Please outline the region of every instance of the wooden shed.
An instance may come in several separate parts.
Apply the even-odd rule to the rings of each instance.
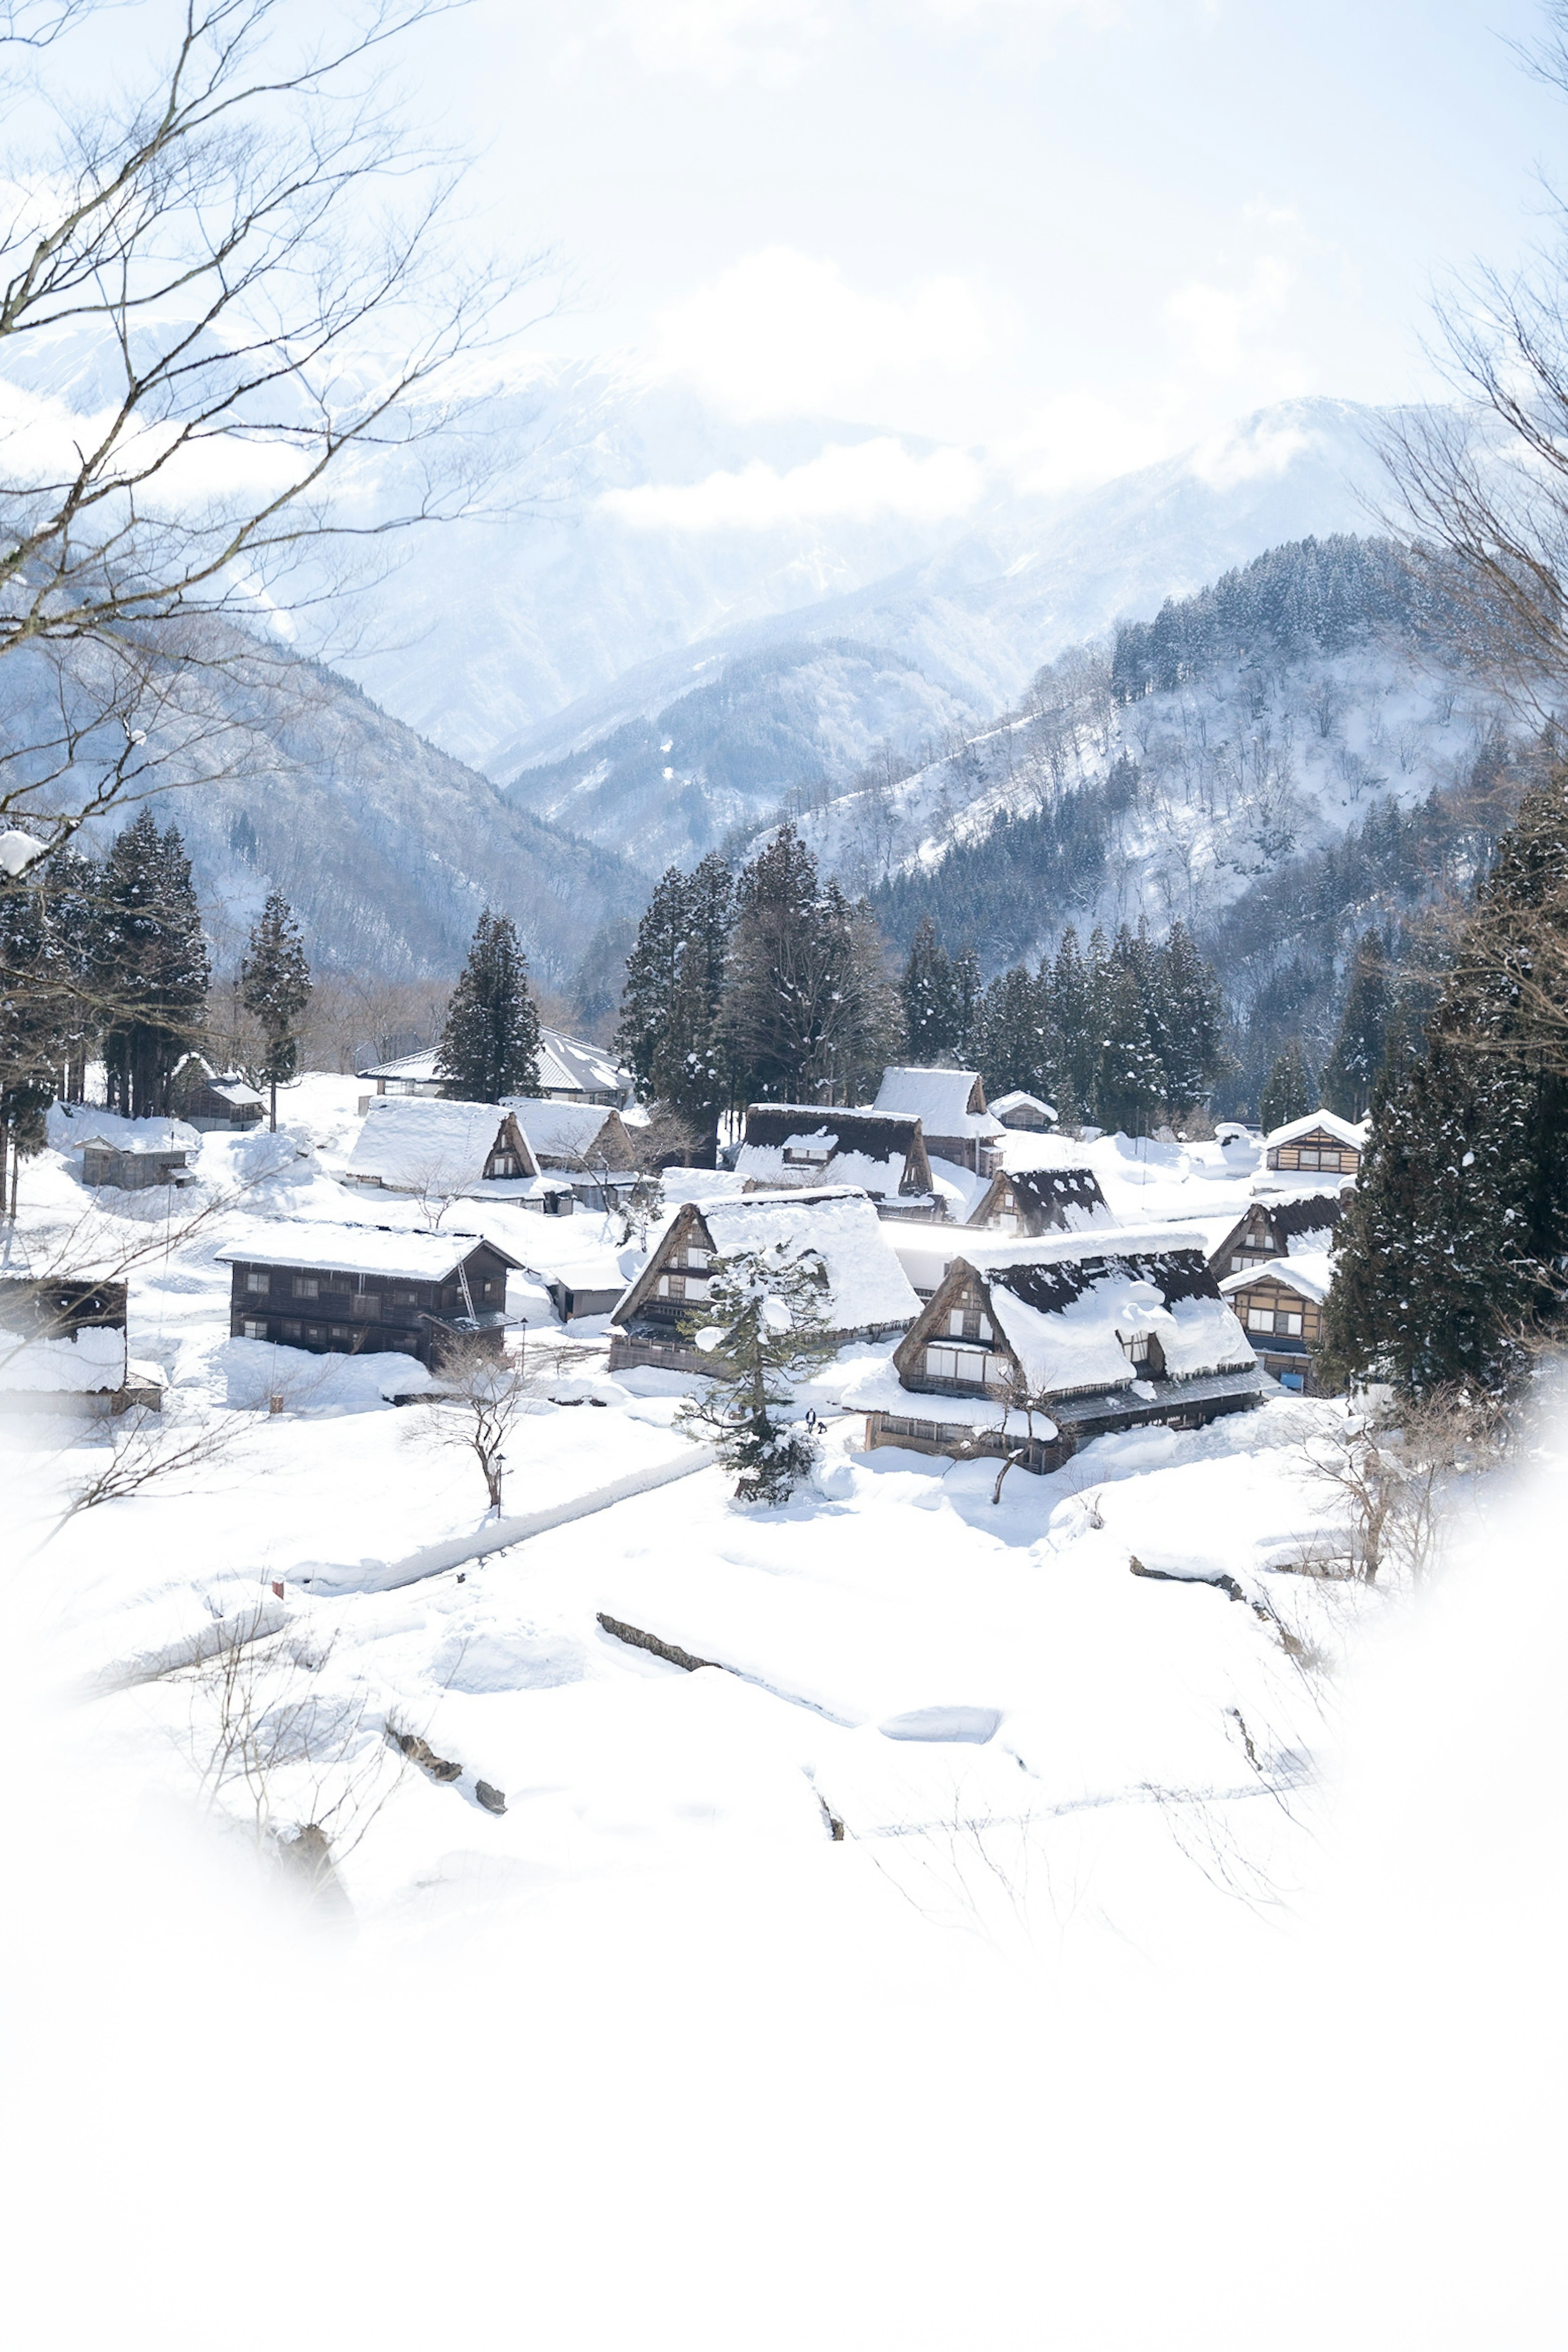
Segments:
[[[1054,1128],[1058,1121],[1058,1111],[1051,1104],[1023,1090],[1014,1090],[997,1098],[988,1106],[992,1115],[1006,1128],[1026,1131],[1041,1132]]]
[[[259,1225],[245,1240],[216,1255],[232,1268],[230,1335],[316,1352],[359,1353],[391,1351],[408,1353],[429,1369],[438,1369],[442,1340],[480,1336],[500,1355],[504,1342],[507,1272],[523,1270],[521,1263],[491,1241],[471,1234],[413,1233],[378,1226],[302,1223]]]
[[[1364,1126],[1354,1125],[1321,1109],[1271,1131],[1265,1139],[1267,1167],[1282,1171],[1320,1172],[1355,1176],[1369,1131]]]
[[[982,1078],[977,1072],[900,1065],[886,1068],[873,1109],[919,1118],[927,1154],[978,1175],[989,1175],[1000,1162],[999,1144],[1006,1132],[987,1108]]]
[[[1327,1254],[1298,1254],[1229,1276],[1219,1286],[1243,1328],[1260,1364],[1283,1388],[1300,1393],[1320,1393],[1321,1389],[1313,1353],[1322,1339],[1322,1313],[1333,1276]]]
[[[174,1114],[199,1131],[247,1131],[260,1124],[266,1108],[262,1095],[237,1071],[219,1072],[202,1055],[195,1052],[186,1054],[176,1066],[170,1083],[170,1108]]]
[[[82,1181],[90,1189],[142,1190],[195,1181],[194,1173],[188,1170],[189,1147],[174,1145],[164,1140],[129,1140],[114,1142],[96,1139],[82,1144]]]
[[[158,1411],[163,1395],[161,1378],[152,1367],[132,1367],[128,1357],[127,1286],[122,1280],[32,1276],[21,1272],[0,1274],[0,1411],[67,1413],[94,1418],[118,1415],[135,1404]]]

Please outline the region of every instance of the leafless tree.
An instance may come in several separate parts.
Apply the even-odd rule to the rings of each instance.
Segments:
[[[247,1433],[247,1424],[239,1413],[226,1412],[212,1418],[197,1413],[165,1415],[144,1407],[132,1407],[111,1430],[106,1455],[77,1488],[65,1517],[141,1492],[153,1483],[178,1486],[196,1473],[232,1456]]]
[[[530,1395],[530,1378],[520,1359],[500,1354],[489,1337],[478,1334],[445,1336],[441,1343],[437,1370],[437,1385],[429,1393],[422,1419],[410,1426],[415,1440],[471,1451],[479,1463],[491,1510],[499,1515],[502,1507],[507,1443]]]
[[[1306,1573],[1373,1582],[1390,1570],[1412,1582],[1421,1582],[1433,1571],[1440,1554],[1447,1509],[1457,1479],[1494,1468],[1504,1458],[1512,1437],[1508,1414],[1500,1403],[1456,1390],[1439,1390],[1420,1400],[1404,1400],[1377,1406],[1350,1403],[1327,1422],[1314,1421],[1301,1442],[1309,1482],[1325,1495],[1336,1523],[1306,1545],[1295,1565]]]
[[[39,51],[30,76],[14,84],[0,246],[0,365],[20,372],[32,353],[68,339],[101,385],[96,406],[65,416],[39,394],[0,447],[0,658],[22,666],[11,699],[26,718],[0,757],[0,817],[21,815],[54,846],[107,807],[226,771],[229,719],[215,673],[263,668],[272,614],[320,607],[342,589],[353,558],[416,523],[473,510],[487,462],[455,426],[454,363],[498,331],[527,268],[510,276],[471,257],[454,204],[462,173],[454,157],[412,137],[386,77],[401,44],[461,0],[369,0],[360,8],[302,12],[279,0],[141,0],[148,63],[136,87],[106,100],[87,97],[95,27],[112,0],[11,0],[0,27]]]

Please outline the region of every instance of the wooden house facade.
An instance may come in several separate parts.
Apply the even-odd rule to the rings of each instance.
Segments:
[[[257,1127],[264,1117],[266,1106],[262,1095],[236,1071],[217,1072],[202,1055],[187,1053],[176,1066],[170,1085],[170,1108],[174,1115],[200,1131],[247,1131]]]
[[[1222,1292],[1242,1326],[1262,1368],[1289,1391],[1310,1394],[1322,1392],[1314,1353],[1323,1338],[1323,1310],[1331,1282],[1331,1269],[1326,1255],[1304,1254],[1278,1259],[1228,1276],[1221,1285]]]
[[[40,1277],[8,1272],[0,1276],[0,1412],[54,1412],[93,1418],[119,1415],[134,1405],[158,1411],[163,1395],[161,1380],[152,1368],[132,1367],[128,1355],[128,1289],[124,1281]]]
[[[188,1170],[189,1147],[149,1139],[120,1142],[94,1139],[82,1144],[82,1182],[90,1189],[142,1190],[195,1181],[194,1173]]]
[[[821,1189],[745,1194],[679,1207],[643,1270],[615,1307],[610,1370],[638,1365],[705,1375],[711,1371],[710,1360],[682,1334],[680,1324],[710,1298],[713,1266],[721,1259],[783,1242],[820,1259],[826,1279],[826,1309],[837,1339],[882,1336],[909,1328],[920,1303],[887,1239],[872,1203],[858,1190]]]
[[[1150,1423],[1187,1429],[1259,1404],[1264,1391],[1253,1351],[1191,1237],[1173,1228],[1115,1228],[1099,1234],[987,1244],[980,1236],[954,1258],[891,1360],[847,1401],[866,1411],[868,1447],[891,1444],[952,1456],[1016,1454],[1035,1471],[1054,1470],[1090,1437]]]
[[[1318,1254],[1331,1247],[1333,1232],[1344,1212],[1353,1185],[1346,1179],[1337,1187],[1289,1194],[1271,1192],[1259,1195],[1209,1248],[1209,1263],[1218,1280],[1256,1268],[1302,1249]]]
[[[1007,1129],[1034,1132],[1047,1131],[1056,1126],[1058,1116],[1054,1106],[1023,1090],[1015,1090],[999,1097],[989,1105],[990,1113]]]
[[[1320,1110],[1271,1131],[1265,1139],[1266,1162],[1270,1171],[1356,1176],[1368,1133],[1364,1127],[1355,1126],[1329,1112]]]
[[[479,1336],[500,1356],[504,1344],[507,1272],[522,1270],[521,1263],[489,1240],[472,1234],[410,1233],[375,1226],[302,1224],[265,1226],[217,1257],[231,1265],[231,1336],[321,1353],[405,1352],[431,1370],[438,1370],[443,1341]]]

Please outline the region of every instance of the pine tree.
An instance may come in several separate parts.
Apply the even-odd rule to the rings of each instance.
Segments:
[[[1136,961],[1131,953],[1108,960],[1097,991],[1101,1004],[1095,1066],[1089,1098],[1095,1121],[1104,1128],[1131,1134],[1143,1133],[1163,1098],[1163,1075],[1149,1026]]]
[[[1051,974],[1049,1011],[1058,1056],[1056,1103],[1062,1124],[1072,1124],[1086,1111],[1093,1076],[1094,1057],[1087,975],[1075,929],[1069,924],[1061,936]]]
[[[791,1239],[715,1261],[705,1310],[686,1318],[680,1328],[705,1355],[713,1377],[679,1415],[679,1424],[711,1440],[722,1466],[738,1473],[737,1498],[772,1504],[782,1502],[811,1466],[817,1444],[815,1433],[787,1419],[794,1382],[808,1378],[835,1354],[837,1343],[826,1315],[827,1274],[820,1256],[807,1245]]]
[[[904,1049],[911,1065],[919,1066],[937,1065],[951,1057],[954,1047],[957,1021],[952,965],[939,940],[933,918],[926,914],[917,926],[900,984],[904,1021]]]
[[[819,890],[815,860],[792,826],[785,824],[737,880],[736,912],[720,1024],[737,1078],[748,1095],[774,1100],[852,1101],[858,1099],[897,1046],[901,1024],[898,995],[886,976],[884,945],[867,902],[852,906],[835,882]]]
[[[448,1098],[497,1104],[505,1097],[537,1092],[541,1028],[537,1010],[529,990],[527,963],[511,919],[486,909],[479,920],[468,958],[449,1002],[436,1066]]]
[[[1387,1049],[1391,993],[1390,978],[1383,940],[1375,930],[1367,930],[1359,941],[1352,961],[1343,1008],[1334,1043],[1322,1074],[1322,1100],[1325,1107],[1345,1119],[1359,1121],[1365,1117]]]
[[[1203,1101],[1226,1066],[1223,1002],[1217,976],[1201,954],[1185,925],[1175,920],[1156,961],[1152,1012],[1153,1031],[1164,1076],[1164,1098],[1170,1113],[1180,1116]]]
[[[20,1161],[42,1150],[46,1139],[45,1116],[54,1094],[61,1045],[61,1002],[49,982],[49,941],[45,891],[41,879],[19,877],[0,882],[0,1214],[15,1220]]]
[[[277,1087],[293,1078],[298,1068],[300,1024],[312,992],[310,974],[299,926],[285,898],[273,891],[251,933],[240,977],[240,993],[246,1010],[260,1024],[267,1045],[258,1077],[270,1088],[270,1130],[277,1131]]]
[[[1037,981],[1021,965],[994,978],[984,992],[978,1024],[976,1054],[987,1094],[999,1095],[1019,1089],[1048,1098],[1055,1085],[1049,976],[1044,965]]]
[[[1261,1093],[1259,1111],[1261,1124],[1266,1134],[1305,1116],[1319,1106],[1318,1090],[1299,1040],[1293,1038],[1274,1062]]]
[[[94,982],[102,1001],[105,1021],[104,1054],[112,1106],[136,1118],[168,1112],[170,1078],[180,1057],[199,1042],[210,976],[209,958],[182,838],[173,824],[161,834],[151,808],[145,808],[117,837],[103,866]]]

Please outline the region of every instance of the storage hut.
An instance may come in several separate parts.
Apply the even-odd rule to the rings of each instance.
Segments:
[[[521,1264],[494,1243],[471,1234],[411,1233],[381,1226],[301,1223],[263,1224],[216,1257],[232,1267],[231,1335],[322,1353],[405,1352],[434,1370],[444,1339],[481,1336],[500,1354],[504,1344],[506,1274]]]
[[[1052,1231],[1077,1231],[1115,1221],[1093,1171],[1089,1166],[1055,1166],[998,1171],[965,1222],[966,1226],[1033,1238]]]
[[[756,1103],[747,1107],[743,1139],[736,1157],[735,1172],[747,1189],[772,1191],[790,1187],[849,1186],[864,1191],[883,1214],[933,1218],[941,1213],[918,1116],[790,1104]]]
[[[1356,1175],[1368,1134],[1367,1126],[1350,1123],[1321,1109],[1271,1131],[1265,1139],[1267,1166],[1271,1170]]]
[[[679,1323],[709,1296],[714,1262],[782,1242],[817,1253],[828,1278],[824,1305],[832,1328],[840,1340],[904,1330],[918,1313],[919,1301],[891,1246],[871,1202],[863,1193],[847,1189],[793,1190],[686,1202],[678,1210],[642,1272],[616,1307],[609,1370],[641,1365],[707,1374],[710,1360],[680,1335]]]
[[[943,1160],[975,1175],[990,1175],[998,1162],[997,1144],[1006,1131],[987,1108],[980,1074],[936,1067],[898,1066],[886,1068],[873,1108],[879,1112],[910,1115],[920,1118],[927,1154],[933,1160]]]
[[[508,1097],[501,1107],[512,1114],[537,1171],[565,1176],[582,1205],[597,1209],[613,1208],[641,1181],[635,1144],[616,1108],[595,1103],[531,1097]]]
[[[170,1143],[165,1131],[144,1139],[93,1139],[82,1144],[82,1181],[92,1190],[110,1188],[130,1191],[195,1182],[194,1173],[187,1167],[190,1146]]]
[[[1038,1132],[1056,1127],[1058,1113],[1051,1104],[1023,1090],[1014,1090],[999,1097],[989,1105],[990,1113],[1009,1129]]]
[[[263,1096],[236,1071],[217,1072],[205,1056],[194,1052],[186,1054],[175,1066],[170,1087],[170,1107],[174,1115],[200,1131],[247,1131],[258,1125],[266,1111]]]
[[[1331,1264],[1327,1253],[1301,1253],[1270,1261],[1226,1277],[1219,1287],[1243,1328],[1260,1364],[1282,1387],[1299,1393],[1320,1392],[1312,1351],[1322,1339],[1322,1311],[1332,1280]]]
[[[1017,1449],[1031,1470],[1053,1470],[1091,1437],[1152,1422],[1188,1429],[1260,1403],[1264,1387],[1252,1349],[1191,1237],[1177,1227],[1127,1228],[1010,1242],[967,1238],[889,1363],[868,1373],[844,1400],[867,1412],[868,1446],[896,1444],[932,1454],[1004,1455]]]

